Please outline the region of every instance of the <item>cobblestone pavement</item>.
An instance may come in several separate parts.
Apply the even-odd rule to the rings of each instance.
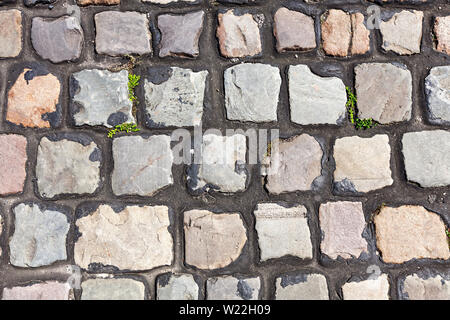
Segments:
[[[385,0],[379,1],[297,0],[75,0],[0,0],[0,268],[0,298],[5,299],[444,299],[450,299],[450,136],[450,6],[446,0]],[[255,153],[252,140],[241,133],[225,136],[209,132],[204,135],[199,163],[179,163],[171,136],[176,128],[186,128],[192,134],[199,125],[207,129],[279,129],[278,148],[265,148],[258,165],[248,161]],[[107,134],[123,123],[137,123],[138,132]],[[220,165],[219,154],[232,161]],[[352,91],[356,95],[357,105],[352,105]]]

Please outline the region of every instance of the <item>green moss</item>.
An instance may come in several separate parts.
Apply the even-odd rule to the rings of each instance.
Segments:
[[[128,76],[128,88],[129,98],[133,103],[137,103],[138,101],[134,91],[135,88],[139,85],[140,77],[141,76],[137,75],[130,73]]]
[[[357,116],[357,111],[356,107],[357,99],[356,97],[348,86],[346,86],[347,96],[347,101],[346,105],[349,117],[350,122],[354,125],[356,129],[369,129],[375,127],[378,123],[374,120],[372,118],[360,119]]]
[[[109,138],[113,138],[114,136],[115,135],[120,132],[127,132],[127,133],[140,131],[140,130],[135,123],[124,123],[117,125],[107,133]]]

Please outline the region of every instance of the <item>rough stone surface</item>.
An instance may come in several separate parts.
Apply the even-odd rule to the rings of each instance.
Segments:
[[[81,6],[94,5],[116,5],[120,4],[120,0],[77,0],[77,4]]]
[[[354,257],[358,258],[363,253],[368,253],[368,246],[367,241],[361,236],[366,226],[362,204],[361,202],[338,201],[340,202],[330,202],[320,205],[319,214],[320,225],[323,239],[320,246],[321,252],[333,259],[340,257],[347,259]]]
[[[12,265],[20,267],[38,267],[52,264],[57,261],[64,260],[67,258],[66,247],[66,240],[70,225],[68,219],[64,213],[51,209],[44,210],[35,204],[28,205],[23,203],[18,205],[13,209],[15,225],[14,233],[10,240],[9,246],[10,248],[10,261]]]
[[[10,10],[0,11],[0,24],[2,28],[0,32],[0,57],[2,58],[17,57],[22,50],[22,15],[21,11],[14,9]]]
[[[147,3],[162,4],[179,3],[187,2],[188,3],[193,3],[199,0],[142,0],[142,2]]]
[[[290,117],[292,122],[304,125],[315,124],[337,124],[345,117],[347,97],[345,86],[342,80],[336,77],[321,77],[312,73],[307,65],[297,65],[289,67],[288,75],[289,87]]]
[[[410,71],[402,66],[398,66],[388,63],[364,63],[355,67],[355,86],[358,102],[357,100],[358,114],[359,118],[372,118],[376,121],[385,124],[402,121],[406,121],[411,119],[412,103],[412,79]]]
[[[193,191],[207,191],[212,190],[227,193],[243,191],[246,189],[246,181],[248,177],[246,162],[246,137],[242,134],[235,134],[231,136],[224,136],[213,134],[205,134],[203,136],[201,160],[201,164],[193,164],[188,172],[188,186]]]
[[[2,236],[3,226],[3,222],[1,214],[1,211],[0,214],[0,240]],[[2,255],[2,249],[0,246],[0,259]]]
[[[54,281],[49,281],[26,286],[20,286],[9,288],[4,288],[3,291],[2,300],[73,300],[73,292],[68,283],[62,283]]]
[[[82,51],[84,38],[83,32],[79,20],[72,16],[64,16],[56,19],[52,18],[45,18],[37,17],[32,19],[31,36],[32,44],[38,55],[45,59],[47,59],[54,63],[77,60],[80,56]]]
[[[407,179],[412,182],[417,183],[423,187],[437,187],[450,185],[450,132],[442,130],[435,130],[431,131],[410,132],[403,135],[402,141],[403,149],[402,149]]]
[[[435,33],[437,43],[436,50],[448,54],[446,55],[450,55],[450,32],[448,31],[450,28],[450,14],[449,16],[441,17],[436,17],[434,27],[434,35]]]
[[[345,283],[342,288],[343,296],[344,300],[389,300],[389,284],[387,275],[384,274],[375,279],[370,279],[358,282],[354,281]]]
[[[146,104],[147,124],[151,127],[175,126],[179,127],[188,126],[199,126],[202,120],[205,89],[208,71],[195,72],[190,69],[184,69],[176,67],[171,67],[163,70],[156,68],[148,70],[150,75],[151,73],[162,74],[166,71],[169,75],[166,81],[161,82],[156,79],[144,80],[145,100]]]
[[[278,52],[295,51],[302,51],[311,50],[316,47],[316,43],[314,26],[314,22],[313,18],[300,12],[286,9],[285,7],[278,9],[274,16],[274,20],[273,31],[277,41],[276,47]]]
[[[185,274],[175,275],[172,274],[168,275],[163,275],[158,277],[157,282],[156,296],[157,300],[199,300],[199,287],[195,280],[193,276],[189,274]]]
[[[31,7],[38,5],[51,4],[56,2],[58,0],[25,0],[23,1],[26,6]]]
[[[55,141],[50,140],[46,137],[42,137],[38,147],[36,170],[37,185],[40,196],[47,198],[52,198],[58,195],[71,194],[90,194],[95,192],[98,188],[100,184],[100,170],[101,152],[95,143],[91,142],[85,145],[77,142],[66,139]]]
[[[217,277],[208,279],[206,285],[207,296],[207,300],[258,300],[260,287],[261,287],[260,280],[259,278],[236,278],[232,276],[224,276],[222,277]]]
[[[327,281],[324,275],[318,274],[299,274],[297,275],[285,275],[281,276],[276,279],[276,287],[275,298],[278,300],[329,300]]]
[[[19,193],[23,191],[23,189],[26,177],[26,168],[27,156],[26,152],[27,146],[27,140],[24,136],[12,134],[0,134],[0,181],[3,181],[0,185],[0,195],[7,195]]]
[[[307,134],[303,134],[286,140],[279,140],[279,145],[278,150],[272,146],[270,157],[267,158],[268,166],[267,170],[262,175],[267,175],[265,186],[270,193],[275,194],[279,194],[285,192],[289,192],[311,190],[313,186],[313,182],[321,175],[321,163],[323,155],[322,148],[315,138]]]
[[[262,49],[260,33],[258,25],[254,18],[254,16],[248,13],[240,15],[236,14],[231,10],[230,10],[225,13],[218,13],[218,20],[219,24],[216,33],[219,40],[220,50],[222,55],[229,58],[238,57],[253,56],[261,53]]]
[[[237,65],[226,69],[224,75],[225,97],[225,103],[228,119],[233,120],[259,122],[277,121],[277,110],[281,81],[280,70],[276,67],[268,65],[247,63]]]
[[[92,69],[88,69],[72,74],[72,80],[75,92],[72,99],[72,113],[76,126],[89,125],[93,126],[98,125],[110,127],[126,122],[135,122],[132,112],[132,103],[129,98],[128,87],[128,72],[124,70],[117,72],[111,72],[107,70]]]
[[[147,54],[152,52],[151,43],[151,35],[149,27],[149,22],[146,14],[137,12],[104,11],[94,15],[95,23],[96,36],[95,40],[96,50],[98,54],[104,54],[112,56],[117,56],[129,54],[136,54],[140,55]]]
[[[307,211],[305,207],[301,205],[290,207],[285,207],[279,204],[271,203],[259,203],[254,212],[256,223],[255,227],[258,235],[258,240],[260,251],[260,259],[263,261],[270,259],[282,257],[286,255],[290,255],[302,258],[307,258],[311,259],[313,256],[310,230],[308,224]]]
[[[101,264],[107,266],[114,266],[122,270],[145,270],[165,265],[171,265],[173,258],[173,242],[172,237],[168,229],[170,225],[169,214],[169,208],[164,206],[127,206],[119,212],[115,212],[113,208],[107,205],[100,205],[94,212],[77,220],[76,225],[81,236],[77,241],[74,249],[75,263],[82,268],[87,269],[93,264]]]
[[[429,74],[425,80],[425,90],[427,95],[428,109],[431,121],[439,124],[446,123],[450,123],[450,66],[439,66],[431,69]],[[450,23],[449,25],[449,31],[450,29]]]
[[[84,300],[144,300],[145,296],[145,286],[142,282],[130,279],[122,278],[117,278],[115,279],[90,279],[82,282],[81,286],[82,292],[81,299]]]
[[[380,30],[383,42],[382,48],[387,51],[393,51],[401,55],[408,55],[418,53],[420,53],[422,34],[422,28],[423,12],[414,10],[410,11],[404,10],[393,15],[391,19],[387,21],[381,21],[380,26]]]
[[[420,206],[405,205],[397,208],[389,207],[383,207],[374,219],[376,232],[377,246],[382,256],[383,261],[389,263],[401,263],[406,262],[412,259],[421,259],[425,258],[434,259],[450,259],[450,253],[445,232],[445,225],[440,216]]]
[[[364,15],[360,13],[351,14],[352,38],[350,52],[352,55],[363,54],[367,53],[370,49],[370,32],[364,24]]]
[[[170,56],[179,57],[197,57],[199,54],[199,39],[203,29],[204,11],[197,11],[188,14],[180,15],[165,14],[158,17],[158,27],[162,35],[159,54],[160,57]]]
[[[403,281],[402,289],[401,293],[404,299],[415,300],[450,300],[450,280],[444,278],[440,275],[429,277],[425,279],[415,274],[406,277]]]
[[[356,192],[366,192],[382,188],[391,185],[393,182],[390,166],[390,154],[391,150],[388,136],[379,134],[369,138],[363,138],[355,136],[340,138],[336,140],[334,148],[334,159],[336,164],[336,168],[334,172],[335,191]]]
[[[61,86],[60,82],[56,76],[47,72],[41,72],[37,69],[25,68],[9,91],[8,94],[8,100],[6,116],[6,120],[14,124],[29,127],[47,128],[51,127],[52,114],[58,117],[61,112],[58,108],[60,97]],[[56,125],[58,121],[53,121]]]
[[[226,267],[236,260],[240,255],[247,240],[246,231],[242,219],[238,213],[226,213],[218,214],[204,210],[192,210],[184,213],[185,260],[186,264],[194,266],[201,269],[214,269]]]
[[[148,138],[144,138],[140,136],[125,136],[114,139],[112,148],[114,163],[114,169],[112,175],[112,188],[115,195],[133,195],[150,196],[163,188],[173,184],[172,168],[173,156],[170,146],[170,137],[165,135],[153,135]]]

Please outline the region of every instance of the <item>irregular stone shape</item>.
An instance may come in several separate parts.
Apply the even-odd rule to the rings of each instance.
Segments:
[[[192,210],[184,213],[185,260],[186,263],[201,269],[214,269],[226,267],[236,260],[240,255],[247,240],[246,231],[242,219],[238,213],[228,213],[218,214],[204,210]]]
[[[397,208],[389,207],[383,207],[374,219],[376,232],[377,246],[381,253],[383,261],[387,263],[402,263],[414,259],[450,259],[450,253],[445,231],[446,227],[440,216],[420,206],[405,205]]]
[[[401,294],[403,299],[414,300],[450,300],[450,280],[444,278],[440,275],[432,276],[424,279],[416,274],[407,276],[403,281],[403,284],[400,286],[401,290]]]
[[[39,143],[37,156],[36,173],[38,191],[40,196],[47,198],[52,198],[58,195],[69,194],[90,194],[95,192],[98,188],[100,184],[100,172],[101,152],[94,142],[89,142],[84,145],[80,143],[66,139],[56,141],[50,140],[44,136]]]
[[[151,3],[160,4],[167,4],[176,2],[180,2],[180,3],[184,2],[193,3],[199,1],[197,0],[142,0],[142,2],[147,3],[147,2]]]
[[[439,66],[431,69],[429,74],[425,80],[425,90],[427,95],[428,109],[430,116],[430,120],[439,124],[450,123],[450,66]],[[449,31],[450,29],[450,23],[449,25]]]
[[[199,56],[199,39],[203,29],[204,11],[197,11],[182,15],[177,15],[167,14],[158,16],[158,28],[161,32],[161,39],[159,55],[160,57],[171,56],[184,58],[189,57],[193,58]]]
[[[33,69],[25,68],[9,91],[8,94],[8,100],[6,116],[6,120],[14,124],[27,127],[40,128],[49,128],[53,125],[59,125],[61,114],[59,103],[61,90],[61,84],[58,78],[54,75],[43,70],[35,68]]]
[[[412,11],[402,10],[401,12],[394,14],[390,20],[386,21],[381,21],[380,26],[380,30],[383,42],[382,48],[387,51],[392,51],[402,55],[408,55],[416,53],[420,53],[420,49],[422,36],[422,29],[423,11]]]
[[[370,32],[364,24],[364,15],[360,13],[355,13],[351,15],[352,38],[350,51],[352,55],[363,54],[367,53],[370,49]]]
[[[323,20],[321,28],[322,32],[322,40],[323,48],[326,54],[336,56],[340,56],[344,57],[347,56],[349,47],[351,42],[351,20],[349,14],[341,10],[331,9],[325,19]]]
[[[369,138],[362,138],[357,136],[345,137],[336,140],[334,148],[334,159],[336,164],[336,168],[334,172],[335,190],[343,192],[367,192],[373,190],[379,189],[392,184],[393,180],[391,176],[390,161],[390,154],[391,150],[388,136],[379,134]]]
[[[93,264],[111,265],[123,270],[148,270],[159,266],[170,265],[173,260],[173,242],[172,237],[168,229],[170,225],[169,214],[169,208],[164,206],[128,206],[118,212],[108,205],[100,205],[94,212],[77,220],[76,225],[81,236],[76,240],[74,251],[75,263],[82,268],[87,269]]]
[[[15,225],[14,233],[9,242],[10,254],[10,261],[12,265],[20,267],[37,267],[49,265],[55,262],[67,259],[66,244],[67,233],[70,227],[69,222],[65,214],[59,211],[48,209],[44,210],[34,203],[30,205],[22,203],[13,208]]]
[[[47,59],[54,63],[57,63],[65,61],[74,61],[80,57],[83,47],[84,37],[82,28],[78,19],[72,16],[64,16],[56,19],[50,18],[35,17],[32,21],[31,36],[32,44],[38,55],[45,59]]]
[[[76,126],[87,125],[93,126],[98,125],[109,127],[113,127],[119,124],[129,122],[135,123],[136,121],[132,113],[132,103],[129,98],[128,85],[128,72],[124,70],[117,72],[111,72],[107,70],[91,69],[86,69],[72,75],[72,89],[74,93],[72,97],[72,103],[71,107],[74,120]]]
[[[246,63],[233,66],[225,70],[224,76],[225,96],[225,103],[228,119],[233,120],[259,122],[277,121],[277,110],[281,81],[280,71],[277,67],[269,66],[271,65]]]
[[[144,300],[145,296],[145,286],[142,282],[130,279],[122,278],[110,279],[91,279],[84,281],[81,285],[82,291],[81,300]]]
[[[279,194],[285,192],[303,191],[312,189],[314,180],[321,176],[321,163],[323,155],[322,148],[315,138],[307,134],[303,134],[286,140],[281,140],[277,141],[279,145],[277,151],[274,147],[274,141],[272,144],[271,155],[265,160],[269,163],[267,171],[262,173],[267,176],[265,185],[268,191],[273,194]]]
[[[364,214],[361,202],[339,201],[341,202],[330,202],[320,205],[319,212],[319,216],[322,238],[320,249],[322,253],[333,259],[340,257],[347,259],[354,257],[358,258],[363,253],[368,253],[367,241],[361,236],[366,226],[366,222],[364,218]]]
[[[389,300],[389,284],[387,275],[384,274],[375,279],[370,279],[358,282],[354,281],[345,283],[342,288],[343,296],[344,300]]]
[[[371,118],[378,122],[385,124],[402,121],[406,121],[411,119],[412,103],[412,79],[410,71],[402,66],[398,66],[388,63],[363,63],[355,67],[355,86],[358,102],[357,100],[358,114],[359,118]]]
[[[276,300],[329,300],[329,297],[326,277],[320,274],[299,274],[297,275],[285,275],[281,276],[276,279],[276,289],[275,296]]]
[[[151,43],[151,35],[149,27],[149,22],[146,14],[137,12],[106,11],[95,14],[95,24],[96,36],[95,40],[96,50],[98,54],[104,54],[112,56],[117,56],[129,54],[135,54],[142,55],[152,52]]]
[[[118,5],[120,4],[120,0],[77,0],[77,4],[80,6],[95,5]]]
[[[220,51],[222,55],[228,58],[238,57],[253,56],[261,53],[262,49],[260,33],[258,24],[254,19],[253,15],[248,13],[241,15],[235,15],[232,10],[229,10],[225,13],[218,13],[218,23],[219,23],[216,34],[218,39],[219,39]]]
[[[173,274],[165,274],[157,278],[157,282],[156,295],[157,300],[199,300],[199,287],[192,275],[188,274],[175,275]]]
[[[403,148],[402,149],[407,179],[412,182],[418,183],[421,187],[437,187],[450,185],[450,132],[442,130],[435,130],[431,131],[411,132],[403,134],[402,142]]]
[[[0,11],[0,24],[2,28],[0,32],[0,57],[3,58],[17,57],[22,50],[22,15],[21,11],[14,9],[10,10]]]
[[[9,288],[4,288],[2,298],[2,300],[74,300],[73,292],[68,283],[62,283],[54,281],[49,281],[26,286],[20,286]]]
[[[125,136],[114,139],[112,148],[114,161],[114,169],[112,175],[112,188],[115,195],[133,195],[150,196],[165,187],[173,184],[172,168],[173,156],[170,146],[170,137],[165,135],[153,135],[148,138],[144,138],[139,136]]]
[[[436,17],[434,27],[434,33],[436,37],[437,43],[436,50],[448,54],[446,55],[450,55],[450,34],[448,31],[450,28],[450,14],[449,16],[441,17]]]
[[[27,140],[24,136],[12,134],[0,134],[0,182],[0,195],[7,195],[19,193],[23,191],[23,189],[26,177],[26,169],[27,155],[26,151],[27,147]]]
[[[260,251],[260,259],[263,261],[275,258],[279,258],[286,255],[290,255],[302,258],[307,258],[312,259],[313,255],[310,231],[308,224],[307,211],[305,207],[301,205],[290,207],[285,207],[281,205],[273,203],[259,203],[254,212],[256,223],[255,227],[258,235],[258,240]]]
[[[29,7],[41,4],[51,4],[57,1],[58,0],[24,0],[24,4]]]
[[[207,300],[258,300],[260,288],[261,288],[260,280],[258,277],[254,278],[238,278],[231,276],[224,276],[222,277],[208,278],[206,285],[207,296]]]
[[[178,126],[176,127],[189,126],[199,126],[202,120],[204,98],[206,83],[206,79],[208,75],[208,71],[193,72],[191,69],[184,69],[176,67],[171,67],[162,69],[157,67],[149,70],[149,80],[145,79],[144,84],[147,120],[147,124],[151,127]],[[163,75],[167,74],[168,78],[161,82],[159,77],[152,79],[151,74]]]
[[[246,162],[246,136],[241,134],[236,134],[229,136],[224,136],[212,134],[203,134],[201,161],[199,164],[193,164],[188,172],[188,186],[193,191],[203,190],[206,191],[212,190],[226,193],[244,191],[246,188],[246,182],[248,176]]]
[[[289,82],[289,90],[290,114],[292,122],[304,125],[315,124],[337,124],[345,117],[347,97],[345,86],[342,80],[336,77],[320,77],[311,72],[307,65],[297,65],[293,66],[289,66],[288,76]]]
[[[314,26],[314,22],[313,18],[300,12],[286,9],[288,8],[281,8],[275,13],[274,18],[273,32],[277,40],[276,48],[278,52],[295,51],[304,51],[313,49],[316,47],[316,43]]]

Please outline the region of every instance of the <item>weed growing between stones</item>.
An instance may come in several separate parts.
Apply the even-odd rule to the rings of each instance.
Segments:
[[[140,131],[140,130],[135,123],[123,123],[118,125],[116,125],[113,130],[112,128],[108,133],[108,137],[111,138],[116,134],[119,132],[125,132],[129,133],[132,132],[136,132]]]
[[[351,123],[354,124],[355,128],[359,130],[360,129],[369,129],[375,127],[378,123],[371,118],[363,119],[359,119],[357,116],[356,106],[357,100],[356,96],[352,93],[351,89],[347,86],[346,85],[347,97],[348,97],[346,105]]]
[[[139,85],[140,77],[139,75],[134,75],[136,74],[129,73],[128,78],[128,86],[129,98],[132,102],[133,104],[138,102],[137,98],[135,94],[134,89]]]

